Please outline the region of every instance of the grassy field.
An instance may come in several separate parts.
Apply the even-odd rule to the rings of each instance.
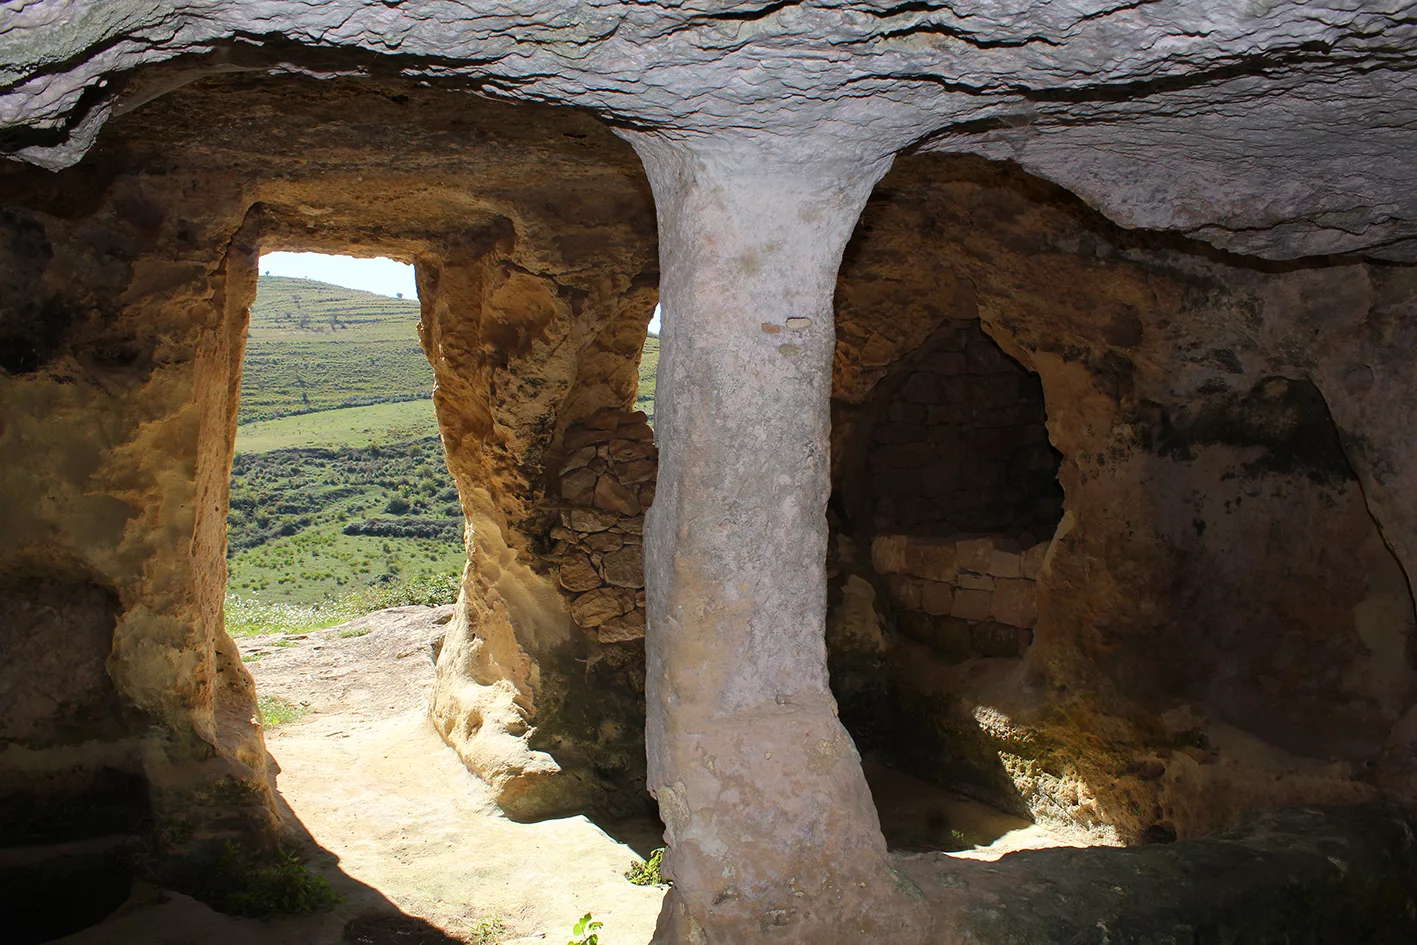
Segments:
[[[431,398],[323,411],[249,423],[240,426],[236,445],[238,454],[261,453],[298,447],[337,448],[345,446],[356,447],[392,443],[422,438],[437,430],[434,406]]]
[[[656,390],[656,378],[659,359],[659,336],[650,334],[645,342],[639,367],[638,389],[635,407],[646,414],[652,426],[654,415],[654,402]]]
[[[418,342],[419,303],[300,279],[260,276],[251,321],[243,370],[240,423],[345,407],[428,398],[433,385],[433,372]]]
[[[263,276],[260,280],[243,377],[228,529],[227,629],[236,634],[307,631],[339,623],[375,609],[405,603],[435,603],[454,599],[465,557],[460,502],[444,461],[431,399],[432,373],[416,339],[417,301],[393,299],[305,280]],[[637,406],[652,418],[658,338],[651,336],[644,349]]]

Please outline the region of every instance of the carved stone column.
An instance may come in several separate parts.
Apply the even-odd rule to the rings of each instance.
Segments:
[[[661,245],[663,328],[656,417],[661,456],[656,500],[647,518],[646,557],[649,598],[647,713],[650,784],[667,827],[668,865],[675,881],[657,930],[656,943],[911,941],[923,909],[887,864],[885,845],[856,749],[840,723],[828,684],[824,642],[831,361],[834,341],[831,301],[841,253],[869,191],[889,162],[791,164],[759,154],[685,147],[646,137],[636,142],[656,195]]]

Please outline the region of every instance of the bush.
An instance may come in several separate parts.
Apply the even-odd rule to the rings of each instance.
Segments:
[[[238,843],[228,840],[209,882],[206,896],[198,896],[219,911],[229,914],[260,918],[277,915],[306,914],[332,907],[344,900],[332,890],[326,879],[303,864],[294,852],[282,848],[273,854],[258,854],[245,852]]]
[[[632,883],[639,886],[662,885],[670,885],[662,873],[662,860],[666,848],[659,848],[651,853],[647,861],[636,861],[624,875]]]

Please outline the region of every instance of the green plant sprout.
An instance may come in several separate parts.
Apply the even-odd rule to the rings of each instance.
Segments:
[[[588,912],[576,923],[573,929],[573,937],[566,945],[599,945],[597,931],[603,928],[603,923],[593,919],[593,914]]]

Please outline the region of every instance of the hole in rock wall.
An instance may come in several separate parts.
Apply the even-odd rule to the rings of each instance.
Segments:
[[[419,310],[410,265],[309,254],[277,253],[264,258],[251,318],[243,370],[229,517],[227,628],[234,635],[297,633],[398,604],[452,603],[465,557],[461,505],[443,456],[432,399],[433,373],[416,337]],[[266,653],[263,649],[248,653],[248,661]]]
[[[970,749],[968,719],[954,732],[924,721],[940,715],[925,704],[951,688],[950,677],[977,663],[1020,660],[1032,642],[1037,610],[1036,577],[1061,516],[1063,496],[1058,477],[1060,455],[1049,442],[1041,380],[1002,350],[975,319],[946,320],[919,348],[899,359],[877,388],[851,439],[859,454],[845,461],[855,469],[833,499],[833,612],[828,625],[834,682],[844,721],[863,754],[888,843],[897,848],[958,850],[987,845],[1009,831],[1028,827],[1027,810],[1013,800],[1010,783],[989,751]]]

